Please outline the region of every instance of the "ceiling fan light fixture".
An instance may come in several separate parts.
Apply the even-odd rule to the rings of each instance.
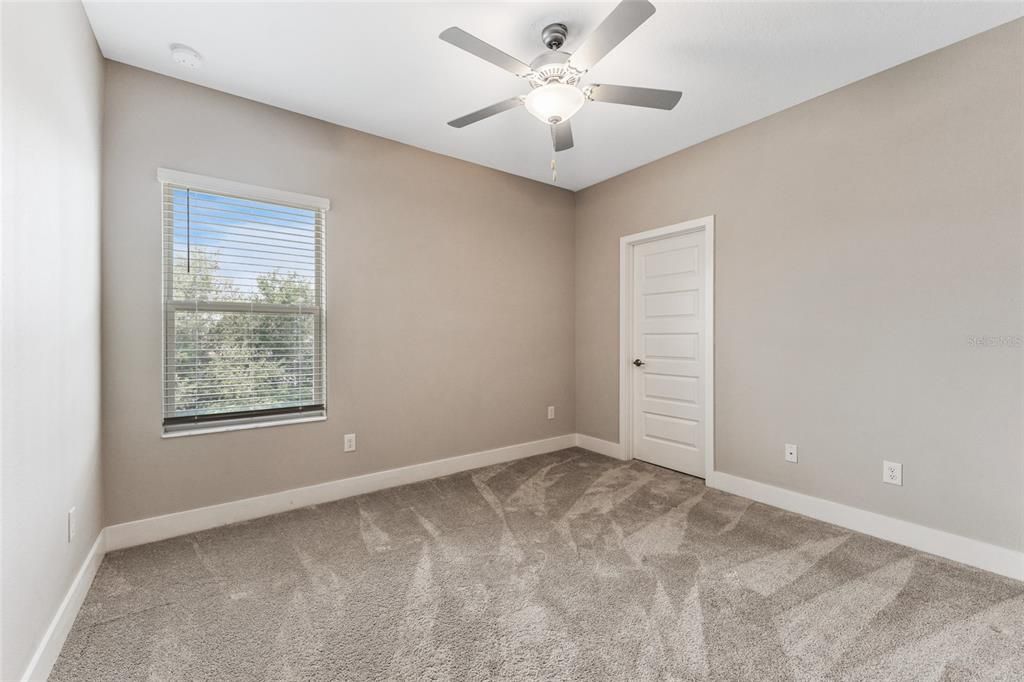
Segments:
[[[551,124],[567,121],[582,107],[586,100],[584,93],[578,87],[557,82],[552,82],[533,89],[525,98],[525,108],[534,116],[546,124]]]
[[[512,97],[448,122],[450,127],[461,128],[523,105],[530,114],[549,127],[554,153],[573,148],[573,132],[570,120],[587,101],[601,102],[664,110],[672,110],[683,94],[677,91],[582,82],[582,78],[604,57],[655,13],[655,6],[648,0],[621,0],[618,4],[572,54],[562,51],[568,32],[567,25],[560,23],[548,24],[542,32],[542,41],[548,50],[527,64],[457,27],[449,27],[439,34],[440,39],[527,81],[533,89],[527,94]]]

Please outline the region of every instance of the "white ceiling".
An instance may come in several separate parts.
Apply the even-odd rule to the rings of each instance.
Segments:
[[[539,37],[542,26],[557,20],[569,25],[566,50],[572,52],[612,9],[615,3],[383,2],[270,3],[260,2],[106,2],[84,1],[102,52],[108,58],[542,182],[550,182],[551,142],[547,128],[521,108],[459,130],[448,127],[446,121],[529,89],[527,83],[436,38],[442,30],[455,24],[527,63],[544,50]],[[576,147],[558,154],[558,185],[577,190],[1023,15],[1024,2],[787,3],[677,2],[654,0],[658,12],[592,70],[587,81],[682,90],[682,102],[671,112],[590,102],[572,120]],[[204,57],[204,67],[193,72],[171,61],[169,44],[188,44]]]

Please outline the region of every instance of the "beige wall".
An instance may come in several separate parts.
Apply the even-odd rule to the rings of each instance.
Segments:
[[[1024,348],[970,346],[970,335],[1024,335],[1024,132],[1024,22],[1017,21],[892,69],[577,193],[576,328],[577,426],[580,433],[617,441],[618,239],[623,235],[712,214],[716,216],[716,451],[719,470],[1008,547],[1022,548],[1024,442],[1022,435]],[[880,483],[883,458],[904,463],[904,488]],[[800,445],[800,464],[785,464],[782,446],[788,441]]]
[[[573,395],[573,197],[571,193],[108,61],[105,105],[103,265],[104,397],[106,523],[112,524],[571,432],[575,431]],[[161,346],[160,193],[155,171],[159,166],[330,198],[333,207],[327,216],[328,421],[173,439],[160,439],[160,350]],[[342,454],[342,435],[357,433],[358,453]],[[555,421],[545,418],[548,404],[557,406]]]
[[[2,417],[2,591],[0,609],[0,680],[19,679],[101,528],[100,397],[100,169],[102,60],[81,4],[1,3],[2,32],[2,353],[0,413]],[[67,542],[67,511],[76,507],[77,531],[74,542]]]
[[[1022,23],[1017,22],[916,60],[574,195],[315,120],[113,63],[108,68],[104,193],[104,431],[106,439],[107,523],[116,523],[578,430],[608,440],[617,440],[617,240],[622,235],[711,213],[717,216],[718,467],[722,470],[1007,546],[1020,546],[1022,529],[1021,349],[971,347],[969,336],[1022,334]],[[334,207],[328,217],[330,419],[325,423],[165,440],[159,439],[159,198],[154,169],[161,166],[330,197]],[[880,484],[881,459],[903,461],[907,481],[902,490]],[[784,465],[782,443],[801,445],[801,464]],[[341,434],[358,433],[359,453],[341,454]],[[559,406],[555,423],[543,418],[546,404]]]

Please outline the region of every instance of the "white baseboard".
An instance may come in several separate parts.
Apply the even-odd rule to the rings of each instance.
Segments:
[[[583,434],[576,433],[576,445],[591,451],[614,458],[625,460],[624,450],[620,444],[604,440]]]
[[[257,518],[305,506],[324,503],[348,497],[577,446],[614,458],[625,459],[621,445],[582,434],[567,434],[561,436],[448,458],[196,509],[106,527],[101,531],[51,622],[23,676],[24,680],[46,679],[57,658],[106,552],[165,539],[241,521]],[[997,546],[721,472],[712,472],[707,479],[708,486],[817,519],[1016,579],[1024,581],[1024,553]]]
[[[712,472],[707,479],[708,486],[819,520],[1012,578],[1024,581],[1024,553],[868,511],[721,472]]]
[[[560,436],[413,465],[229,502],[110,526],[105,529],[107,550],[111,551],[179,536],[236,522],[249,520],[315,504],[320,504],[396,486],[422,481],[485,466],[514,460],[570,447],[576,444],[576,433]]]
[[[105,554],[104,531],[101,530],[43,636],[22,677],[23,680],[43,680],[47,679],[69,633]]]

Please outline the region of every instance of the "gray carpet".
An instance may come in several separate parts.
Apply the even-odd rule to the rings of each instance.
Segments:
[[[53,680],[335,680],[410,679],[1017,680],[1024,680],[1024,584],[710,489],[702,481],[639,462],[623,463],[575,448],[107,554],[52,675]]]

